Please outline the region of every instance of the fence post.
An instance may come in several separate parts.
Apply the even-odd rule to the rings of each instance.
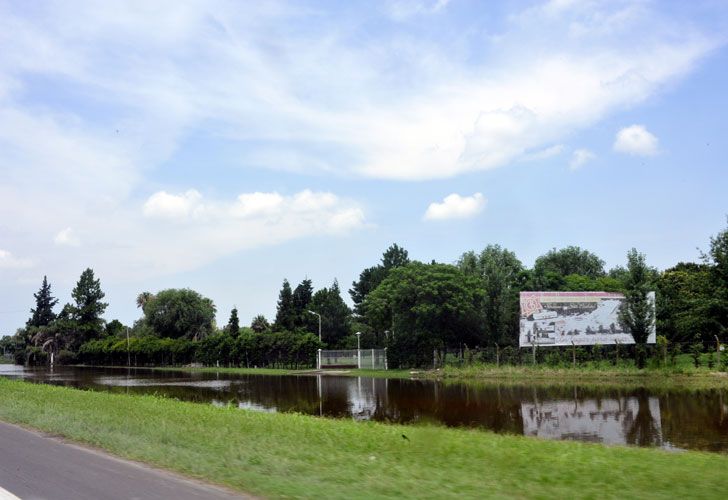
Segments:
[[[721,351],[720,347],[721,347],[720,341],[717,335],[715,335],[716,342],[717,360],[717,364],[718,370],[720,370],[721,362]]]
[[[387,347],[385,347],[384,350],[384,364],[385,370],[388,370],[387,352]]]
[[[576,359],[575,344],[573,340],[571,340],[572,346],[572,362],[573,368],[576,368]]]
[[[375,350],[373,349],[371,349],[371,368],[374,369],[375,367]]]
[[[532,363],[535,367],[536,363],[536,347],[535,338],[532,345]]]
[[[317,370],[320,370],[321,368],[321,363],[322,349],[319,348],[317,354]]]
[[[357,350],[357,368],[360,369],[361,369],[361,350],[359,347]]]

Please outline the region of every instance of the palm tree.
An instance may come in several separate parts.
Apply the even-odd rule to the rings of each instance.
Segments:
[[[143,292],[138,295],[136,299],[136,303],[138,308],[144,309],[145,305],[155,298],[155,295],[149,292]]]

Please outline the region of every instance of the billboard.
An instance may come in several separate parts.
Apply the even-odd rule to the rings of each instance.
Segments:
[[[520,292],[520,331],[519,346],[561,346],[598,344],[613,345],[617,342],[621,344],[633,344],[634,340],[626,327],[619,322],[618,313],[624,298],[623,294],[603,292]],[[655,329],[653,324],[652,331],[648,338],[648,343],[655,343]],[[654,292],[650,292],[648,296],[654,308]]]

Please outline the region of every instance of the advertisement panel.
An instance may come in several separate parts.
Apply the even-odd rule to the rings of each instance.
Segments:
[[[520,346],[569,346],[573,344],[580,345],[614,345],[616,341],[622,344],[633,344],[634,340],[624,325],[619,322],[618,313],[624,298],[623,294],[603,292],[520,292]],[[647,343],[655,343],[655,329],[653,324],[652,330]],[[650,292],[649,297],[654,309],[654,292]]]

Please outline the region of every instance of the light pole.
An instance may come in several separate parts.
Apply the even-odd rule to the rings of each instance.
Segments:
[[[126,327],[127,348],[128,360],[128,366],[130,369],[130,346],[129,331],[129,327]]]
[[[311,310],[306,311],[317,316],[318,317],[319,327],[319,331],[318,333],[320,343],[322,341],[321,330],[321,315]]]
[[[358,369],[361,369],[361,357],[360,340],[361,332],[356,332],[355,334],[357,338],[357,363]]]

